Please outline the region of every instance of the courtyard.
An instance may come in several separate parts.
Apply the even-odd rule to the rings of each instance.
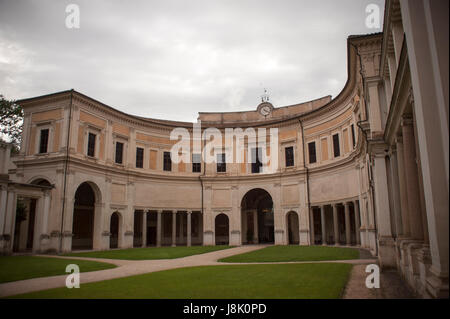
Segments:
[[[0,270],[2,274],[0,286],[0,297],[17,298],[104,298],[199,299],[227,299],[232,298],[265,299],[333,299],[342,297],[353,267],[377,262],[374,258],[362,259],[366,254],[360,254],[360,249],[344,247],[333,247],[317,246],[313,247],[293,245],[288,246],[248,245],[239,247],[223,246],[162,247],[73,253],[68,256],[19,256],[1,257],[0,262]],[[80,289],[68,289],[65,285],[66,278],[65,267],[73,263],[80,266]]]

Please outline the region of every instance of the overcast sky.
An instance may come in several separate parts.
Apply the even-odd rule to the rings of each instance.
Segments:
[[[346,38],[352,34],[364,34],[382,31],[365,27],[366,6],[371,3],[379,5],[382,19],[385,0],[313,0],[309,1],[261,0],[176,0],[146,1],[92,0],[88,1],[0,0],[0,93],[10,100],[42,95],[73,88],[82,93],[127,113],[148,117],[195,122],[199,112],[255,110],[264,88],[268,89],[271,101],[276,107],[294,104],[328,95],[337,96],[347,80],[347,55]],[[66,29],[66,6],[72,2],[80,6],[80,29]]]

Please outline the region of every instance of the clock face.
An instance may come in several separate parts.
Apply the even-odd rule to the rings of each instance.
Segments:
[[[266,116],[270,114],[271,110],[269,106],[263,106],[260,110],[260,114],[264,116]]]

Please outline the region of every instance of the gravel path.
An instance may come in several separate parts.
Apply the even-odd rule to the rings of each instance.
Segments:
[[[45,257],[50,257],[66,259],[72,259],[89,260],[114,264],[118,267],[111,269],[81,273],[80,276],[80,283],[82,284],[148,273],[178,268],[198,266],[221,265],[266,264],[307,263],[350,263],[356,265],[376,263],[376,259],[372,258],[351,260],[317,261],[289,262],[251,263],[232,263],[218,262],[217,260],[235,255],[249,252],[267,247],[267,245],[251,245],[247,246],[243,246],[180,258],[174,259],[152,260],[129,260],[107,259],[83,257],[61,256],[53,256],[45,255]],[[61,275],[49,277],[37,278],[0,284],[0,298],[20,294],[37,291],[61,287],[65,287],[65,283],[67,275]]]

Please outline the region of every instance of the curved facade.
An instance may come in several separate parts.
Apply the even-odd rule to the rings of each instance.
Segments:
[[[274,108],[266,99],[251,112],[200,113],[196,124],[138,117],[124,113],[73,90],[18,101],[25,111],[22,147],[9,168],[10,180],[1,193],[4,210],[2,246],[4,251],[21,250],[69,252],[74,249],[92,249],[99,250],[156,245],[201,245],[262,243],[312,245],[354,245],[367,248],[379,258],[382,267],[397,267],[415,290],[426,296],[438,296],[448,290],[448,215],[446,229],[432,229],[426,195],[427,179],[422,166],[413,160],[422,151],[417,146],[423,132],[417,128],[417,116],[410,98],[415,79],[409,67],[406,45],[398,35],[404,33],[403,25],[393,18],[400,10],[397,1],[387,1],[384,33],[348,37],[348,80],[340,94],[332,100],[330,96],[294,105]],[[169,154],[178,140],[170,137],[176,128],[188,134],[188,151],[184,150],[185,159],[177,163]],[[226,130],[254,130],[259,135],[243,134],[231,140],[241,142],[242,149],[221,144],[226,138]],[[31,218],[13,223],[17,197],[27,207]],[[208,162],[198,155],[206,150],[214,152],[214,158],[231,155],[224,163]],[[260,163],[260,151],[269,157],[269,163]],[[445,237],[447,235],[447,255],[443,253]],[[210,139],[213,134],[223,134],[218,138]],[[266,142],[260,150],[259,141]],[[441,213],[438,220],[445,221]]]

